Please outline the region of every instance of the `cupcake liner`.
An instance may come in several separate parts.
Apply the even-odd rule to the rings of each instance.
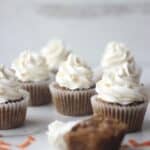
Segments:
[[[94,114],[99,114],[105,117],[113,118],[123,122],[123,123],[127,124],[128,128],[128,132],[135,132],[141,130],[142,127],[145,114],[148,104],[148,102],[146,101],[140,104],[137,104],[129,106],[122,106],[117,104],[113,104],[105,102],[104,102],[101,100],[97,100],[97,96],[93,96],[91,99],[91,102]]]
[[[3,130],[15,128],[19,127],[23,125],[25,121],[27,108],[29,97],[29,93],[23,90],[22,91],[24,95],[24,99],[19,101],[13,102],[4,103],[0,104],[0,130]]]
[[[90,101],[91,95],[92,97],[95,93],[95,89],[94,88],[83,90],[74,91],[65,89],[60,88],[62,87],[58,87],[54,86],[57,84],[52,84],[51,83],[50,88],[52,95],[53,102],[56,107],[57,111],[62,114],[64,115],[73,116],[80,116],[92,114],[92,109]]]
[[[28,91],[30,94],[29,106],[37,106],[49,104],[51,101],[51,95],[48,87],[49,81],[45,82],[41,82],[35,83],[34,82],[28,83],[22,83],[22,88]]]

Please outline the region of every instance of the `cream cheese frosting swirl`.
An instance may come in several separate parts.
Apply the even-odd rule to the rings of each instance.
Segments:
[[[125,105],[136,102],[137,101],[143,101],[147,98],[146,97],[143,90],[143,86],[140,84],[140,80],[141,72],[140,68],[137,66],[133,57],[127,49],[121,46],[117,45],[117,48],[108,50],[105,55],[103,60],[105,60],[105,63],[103,63],[103,67],[104,67],[102,79],[96,85],[96,90],[98,94],[98,97],[103,100],[112,103],[118,103],[124,105]],[[115,43],[112,43],[111,45],[111,46]],[[110,50],[112,52],[109,54]]]
[[[101,64],[103,68],[108,68],[116,66],[121,64],[125,62],[129,62],[134,61],[134,59],[131,53],[127,47],[122,43],[112,42],[111,42],[107,45],[106,49],[106,53],[105,51]]]
[[[56,81],[61,87],[65,87],[72,90],[79,89],[86,89],[90,88],[93,84],[92,77],[93,79],[93,73],[90,67],[85,64],[85,62],[81,61],[80,58],[72,54],[70,54],[65,62],[64,62],[60,65],[59,70],[56,76]]]
[[[102,80],[99,81],[96,85],[96,92],[98,93],[98,97],[103,100],[112,103],[116,103],[120,104],[125,105],[139,101],[143,101],[145,100],[145,96],[142,90],[144,90],[143,89],[142,85],[141,85],[136,82],[132,82],[130,79],[130,77],[128,80],[124,80],[116,73],[117,74],[108,72],[110,73],[104,73]]]
[[[14,61],[12,65],[12,67],[15,71],[16,75],[18,78],[20,80],[24,82],[32,81],[35,82],[47,80],[49,77],[49,72],[48,67],[46,63],[44,58],[38,54],[30,51],[28,50],[23,52],[22,52],[19,57],[19,58]]]
[[[65,60],[66,60],[67,56],[68,56],[69,52],[65,47],[62,41],[56,40],[54,40],[49,43],[48,44],[48,45],[41,50],[41,53],[45,58],[49,68],[49,70],[56,71],[58,70],[60,64]]]
[[[24,95],[21,89],[19,84],[17,84],[19,83],[11,80],[1,79],[0,82],[0,103],[4,103],[8,101],[12,101],[21,99]]]
[[[2,64],[0,64],[0,79],[4,79],[13,80],[17,80],[16,76],[15,75],[15,71],[6,67]]]

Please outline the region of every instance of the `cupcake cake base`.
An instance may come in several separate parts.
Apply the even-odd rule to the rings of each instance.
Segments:
[[[9,101],[6,103],[0,104],[0,130],[3,130],[15,128],[19,127],[23,125],[25,121],[27,108],[29,98],[29,94],[28,93],[23,97],[22,98],[22,99],[14,101]]]
[[[52,97],[54,105],[55,105],[58,112],[64,115],[73,116],[78,116],[89,115],[93,113],[90,101],[91,95],[92,97],[95,93],[95,89],[94,88],[83,90],[71,90],[60,87],[56,84],[58,83],[53,83],[50,85],[50,89],[52,93]]]
[[[139,103],[135,103],[128,105],[123,105],[108,103],[104,101],[97,98],[97,96],[93,96],[91,100],[92,105],[94,114],[99,114],[105,117],[113,118],[123,122],[123,123],[127,124],[128,128],[128,132],[133,132],[140,131],[142,128],[144,118],[145,114],[148,104],[147,100]]]
[[[22,88],[26,90],[30,93],[30,99],[28,104],[30,105],[28,106],[37,106],[49,104],[51,101],[51,96],[48,86],[49,82],[47,81],[48,82],[44,81],[46,82],[31,83],[33,82],[29,83],[31,82],[26,82],[22,83]]]

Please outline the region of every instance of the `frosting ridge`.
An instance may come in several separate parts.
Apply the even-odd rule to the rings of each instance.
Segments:
[[[58,40],[52,40],[50,43],[41,50],[41,53],[45,58],[49,68],[49,70],[55,71],[58,70],[59,65],[65,60],[66,60],[67,56],[68,56],[69,52],[64,45],[62,41]]]

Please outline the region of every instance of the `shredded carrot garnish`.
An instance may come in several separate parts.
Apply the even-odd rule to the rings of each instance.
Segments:
[[[0,145],[7,145],[9,146],[12,145],[2,140],[0,140]]]
[[[129,139],[129,144],[134,147],[136,148],[137,147],[149,147],[150,145],[150,141],[145,141],[141,143],[136,142],[135,140],[131,139],[130,141]]]
[[[146,141],[144,142],[139,144],[139,145],[144,147],[145,146],[150,146],[150,141]]]
[[[26,148],[32,144],[35,140],[35,138],[31,136],[29,136],[23,143],[17,146],[18,147],[22,149]]]
[[[28,137],[31,141],[35,141],[35,138],[32,136],[28,136]]]
[[[130,145],[134,147],[138,147],[139,144],[133,139],[131,139],[128,141]]]
[[[0,150],[10,150],[10,145],[8,145],[0,144]]]

